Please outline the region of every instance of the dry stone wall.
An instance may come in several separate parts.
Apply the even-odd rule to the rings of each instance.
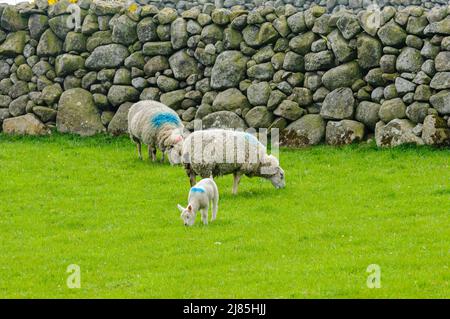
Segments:
[[[347,144],[374,136],[379,146],[392,146],[405,143],[450,145],[450,9],[448,5],[436,6],[429,10],[427,5],[402,8],[403,4],[414,2],[398,1],[391,6],[361,10],[366,1],[327,1],[324,6],[313,5],[314,1],[279,1],[266,3],[235,1],[212,2],[199,0],[189,5],[182,1],[166,1],[156,5],[131,2],[80,0],[75,4],[66,0],[50,1],[37,0],[34,4],[0,5],[0,123],[6,133],[47,134],[53,127],[59,131],[88,135],[104,132],[119,134],[125,133],[127,112],[133,102],[145,99],[159,100],[175,110],[189,129],[193,129],[194,119],[201,119],[204,127],[262,128],[267,127],[282,129],[281,140],[283,144],[293,146],[314,145],[323,142],[335,145]]]

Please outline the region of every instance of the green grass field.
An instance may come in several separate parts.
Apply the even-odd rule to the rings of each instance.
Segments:
[[[217,222],[202,226],[198,215],[196,225],[190,228],[183,227],[176,204],[186,204],[189,187],[188,179],[182,167],[137,160],[134,146],[128,139],[103,136],[82,139],[77,137],[56,135],[38,138],[0,136],[0,298],[110,298],[114,297],[165,298],[450,298],[450,150],[410,147],[380,150],[372,144],[339,148],[322,146],[301,150],[281,150],[280,161],[286,173],[287,188],[275,190],[269,181],[242,178],[238,197],[231,194],[232,176],[217,179],[221,197]],[[71,263],[81,266],[81,289],[69,289],[66,284],[67,268]],[[366,283],[370,263],[381,266],[381,289],[369,289]]]

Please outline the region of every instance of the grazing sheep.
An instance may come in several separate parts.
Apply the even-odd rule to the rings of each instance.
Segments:
[[[219,194],[218,189],[216,184],[212,178],[206,178],[201,180],[194,186],[190,190],[188,198],[188,206],[185,208],[178,204],[178,208],[181,213],[181,217],[183,220],[185,226],[192,226],[195,221],[197,211],[200,211],[202,219],[203,224],[208,224],[208,212],[210,203],[212,202],[212,216],[211,221],[214,221],[216,219],[218,208]]]
[[[233,194],[237,194],[238,185],[243,174],[249,177],[257,176],[265,178],[271,181],[275,188],[283,188],[285,185],[284,170],[279,166],[279,162],[276,157],[267,154],[266,147],[258,141],[256,137],[248,133],[236,131],[219,129],[211,129],[213,130],[196,131],[189,135],[183,143],[182,155],[182,159],[186,172],[190,178],[191,187],[195,183],[196,175],[200,175],[202,178],[206,177],[230,174],[234,174]]]
[[[154,161],[156,160],[156,149],[159,148],[162,152],[162,161],[164,161],[164,153],[168,152],[169,161],[172,163],[179,162],[179,157],[181,152],[183,139],[184,127],[177,113],[165,105],[159,102],[150,100],[146,100],[135,103],[130,107],[128,115],[128,129],[131,139],[137,146],[139,158],[142,159],[141,147],[141,143],[147,144],[149,157]]]

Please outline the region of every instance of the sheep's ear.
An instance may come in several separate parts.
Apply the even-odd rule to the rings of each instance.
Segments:
[[[183,213],[184,209],[179,203],[177,206],[181,213],[182,211]]]
[[[191,204],[190,203],[187,207],[187,210],[190,212],[192,212],[193,209]]]

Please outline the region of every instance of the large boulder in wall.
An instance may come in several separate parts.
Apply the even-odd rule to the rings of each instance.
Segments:
[[[88,136],[103,132],[106,130],[102,123],[100,113],[96,107],[91,93],[88,91],[81,88],[74,88],[66,91],[60,96],[58,113],[56,121],[57,130],[62,133],[74,133],[83,136]]]
[[[380,121],[376,124],[375,131],[375,137],[376,143],[378,147],[393,147],[398,146],[404,144],[412,144],[423,145],[424,141],[419,137],[415,135],[413,130],[416,125],[408,119],[394,119],[387,123]]]
[[[12,118],[8,118],[3,121],[3,132],[7,134],[28,135],[43,135],[50,134],[49,128],[38,119],[34,114],[28,113],[28,114]]]
[[[202,118],[202,125],[203,129],[215,128],[226,129],[236,129],[240,128],[243,129],[247,128],[245,121],[235,113],[230,111],[220,111],[211,113]]]
[[[108,126],[108,132],[113,135],[118,136],[116,135],[126,134],[128,130],[128,114],[130,107],[134,104],[131,102],[126,102],[122,104],[121,104]]]
[[[318,114],[308,114],[295,121],[289,125],[281,132],[280,137],[280,146],[297,147],[303,147],[311,145],[316,145],[320,143],[323,139],[325,135],[325,122],[323,118]]]

